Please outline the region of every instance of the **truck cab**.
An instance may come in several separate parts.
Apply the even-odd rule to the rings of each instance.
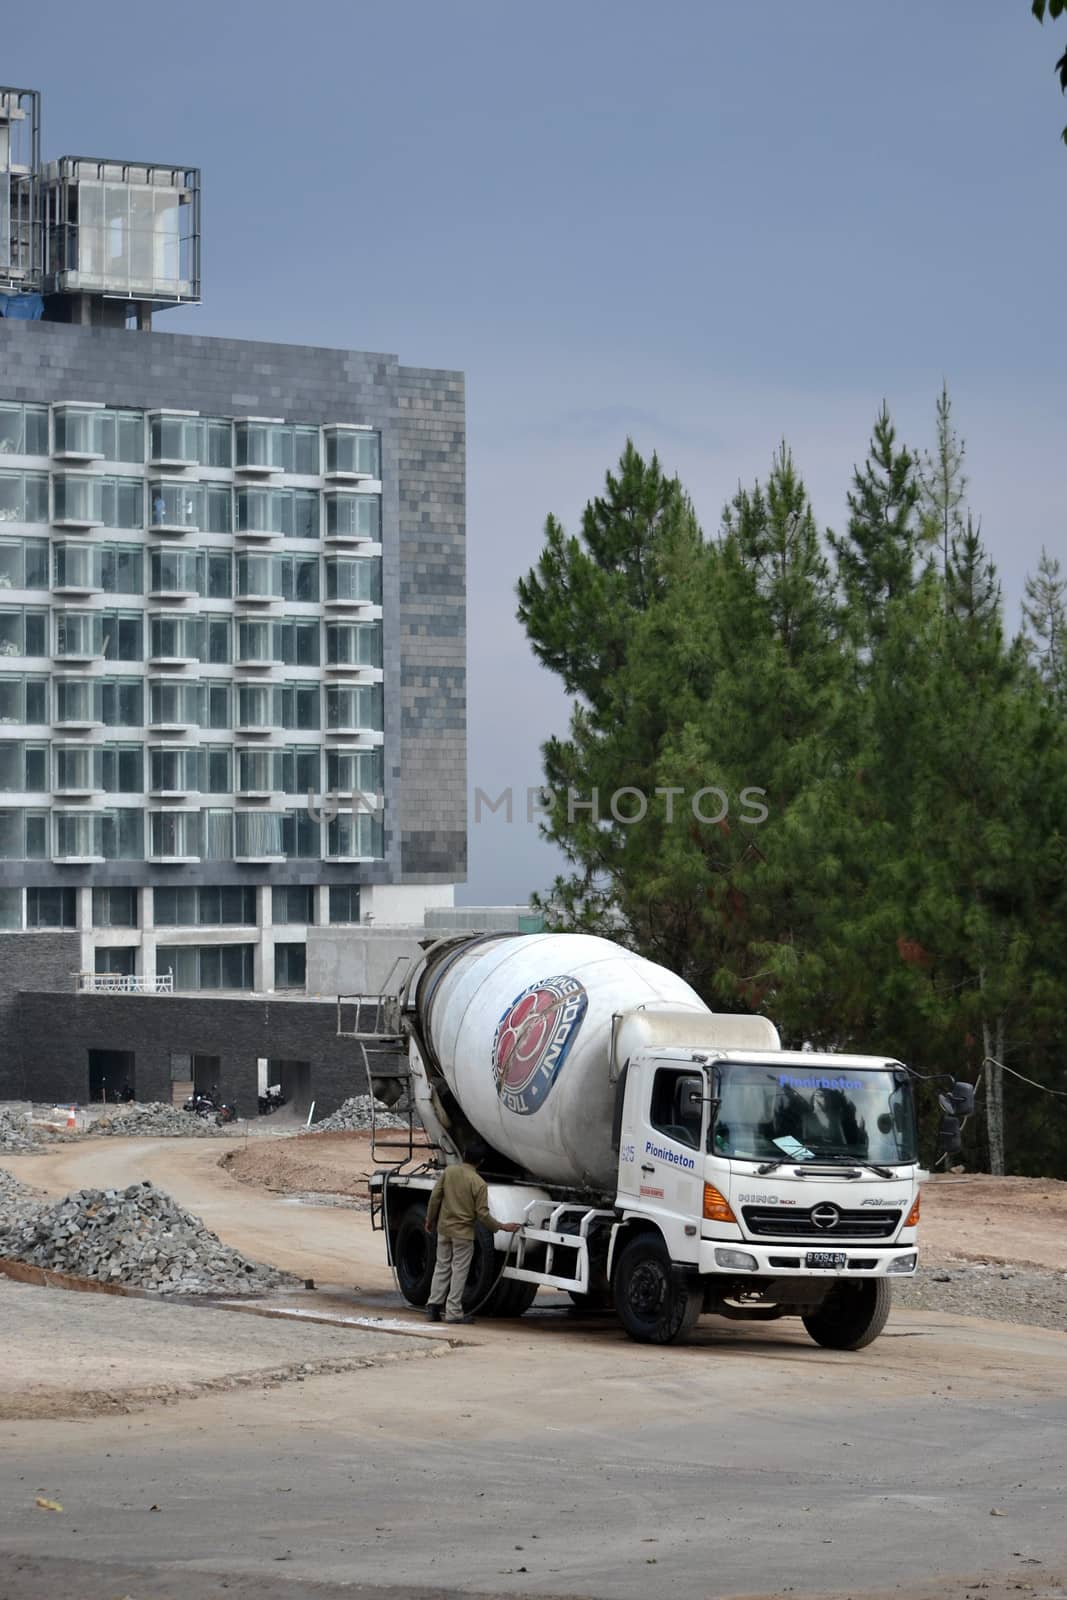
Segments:
[[[661,1301],[672,1285],[690,1318],[707,1309],[741,1316],[748,1310],[801,1315],[818,1342],[839,1343],[842,1335],[829,1325],[845,1323],[849,1348],[876,1335],[888,1312],[890,1278],[916,1271],[919,1169],[911,1077],[902,1063],[879,1057],[770,1050],[700,1050],[670,1047],[629,1058],[617,1084],[618,1217],[608,1270],[624,1322],[628,1279],[636,1274],[648,1321],[650,1277],[663,1279]],[[653,1265],[657,1253],[670,1263],[667,1277]],[[642,1238],[647,1259],[635,1266]]]

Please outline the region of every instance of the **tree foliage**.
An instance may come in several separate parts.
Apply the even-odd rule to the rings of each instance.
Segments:
[[[1027,588],[1024,635],[1006,636],[998,578],[973,515],[966,512],[947,390],[942,392],[932,455],[922,458],[899,442],[886,406],[876,416],[867,461],[854,469],[845,533],[822,531],[788,446],[775,452],[765,481],[737,488],[712,536],[703,534],[682,485],[629,444],[572,537],[550,516],[540,561],[519,583],[519,612],[535,651],[573,696],[569,729],[545,745],[546,831],[569,864],[543,903],[555,926],[603,933],[680,972],[715,1009],[766,1009],[790,1043],[898,1054],[923,1072],[980,1076],[990,1055],[1053,1087],[1067,1088],[1057,1040],[1067,1006],[1067,721],[1064,698],[1065,580],[1047,555]],[[1035,1090],[1007,1098],[998,1068],[985,1066],[987,1118],[970,1159],[1067,1175],[1067,1130],[1049,1120]],[[929,554],[930,491],[921,461],[941,463],[937,561]]]
[[[1033,15],[1043,24],[1046,14],[1054,20],[1067,12],[1067,0],[1032,0],[1031,9]],[[1056,63],[1056,69],[1062,93],[1067,93],[1067,50]],[[1067,128],[1062,133],[1063,141],[1067,144]]]

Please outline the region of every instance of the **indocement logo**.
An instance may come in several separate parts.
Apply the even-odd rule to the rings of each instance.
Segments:
[[[509,1006],[498,1023],[492,1047],[492,1067],[500,1102],[519,1115],[535,1113],[548,1095],[570,1051],[587,1010],[588,998],[583,985],[572,977],[562,975],[543,979],[527,987]]]

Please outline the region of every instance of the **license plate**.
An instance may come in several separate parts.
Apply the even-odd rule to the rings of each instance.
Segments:
[[[844,1268],[847,1263],[847,1255],[843,1252],[819,1251],[811,1251],[806,1253],[806,1267],[811,1268],[828,1268],[835,1269]]]

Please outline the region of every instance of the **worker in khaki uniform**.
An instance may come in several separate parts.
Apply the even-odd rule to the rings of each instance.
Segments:
[[[487,1186],[477,1170],[487,1155],[485,1145],[471,1143],[462,1163],[447,1166],[439,1177],[430,1197],[425,1227],[428,1233],[437,1232],[436,1263],[426,1313],[428,1321],[441,1321],[443,1312],[446,1323],[471,1323],[474,1317],[463,1314],[463,1296],[473,1256],[476,1225],[480,1223],[492,1232],[518,1232],[520,1224],[500,1222],[489,1211]]]

